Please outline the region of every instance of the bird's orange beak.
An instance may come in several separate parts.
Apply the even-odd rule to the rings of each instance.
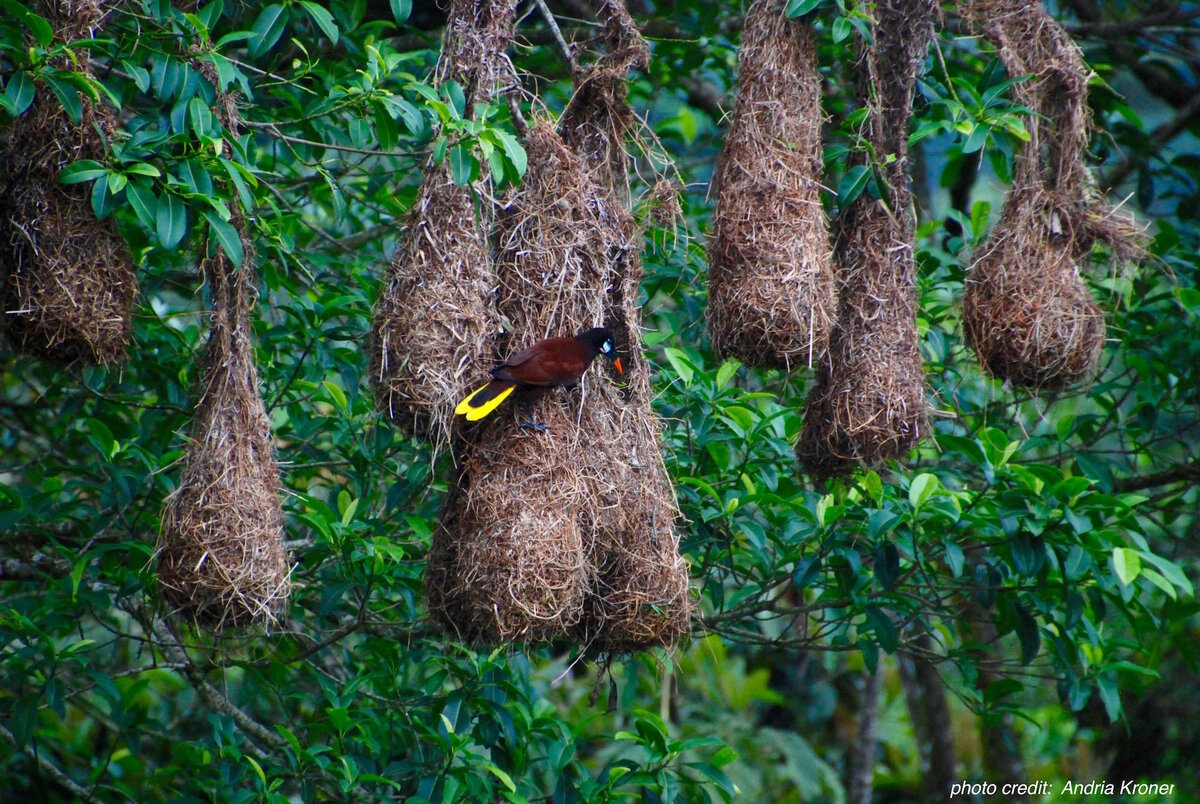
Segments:
[[[623,375],[623,371],[621,362],[619,358],[614,358],[613,365],[617,371],[619,375]]]

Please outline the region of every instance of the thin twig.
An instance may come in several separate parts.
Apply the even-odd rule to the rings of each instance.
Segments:
[[[571,67],[573,73],[576,68],[576,62],[573,50],[564,38],[555,18],[549,9],[544,0],[534,0],[546,21],[555,39]]]

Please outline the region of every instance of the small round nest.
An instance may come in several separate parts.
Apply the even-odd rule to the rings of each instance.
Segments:
[[[80,125],[73,124],[55,96],[45,87],[41,87],[32,105],[12,126],[6,163],[7,185],[0,193],[0,324],[15,349],[64,366],[78,362],[107,364],[123,360],[131,335],[131,317],[138,290],[132,261],[112,219],[98,222],[91,208],[88,185],[62,185],[58,180],[59,172],[70,163],[83,159],[105,160],[103,141],[112,139],[117,127],[113,110],[82,98],[83,115]]]
[[[715,201],[708,254],[710,263],[706,317],[714,348],[722,357],[735,357],[747,365],[788,369],[813,365],[825,352],[836,306],[828,227],[820,196],[822,168],[820,81],[811,26],[785,17],[782,0],[756,0],[746,13],[740,55],[738,99],[713,178]]]
[[[212,327],[206,351],[203,393],[195,412],[180,485],[168,498],[157,549],[159,582],[165,599],[179,615],[214,631],[262,623],[273,624],[285,610],[290,592],[290,574],[284,546],[284,524],[280,501],[280,480],[273,451],[269,421],[260,396],[250,337],[249,297],[253,290],[245,269],[231,274],[224,254],[206,259],[204,268],[214,295]],[[249,244],[244,244],[248,262]]]
[[[401,239],[373,313],[370,352],[370,376],[374,386],[377,407],[394,423],[407,432],[443,444],[449,440],[455,403],[484,379],[494,350],[493,337],[500,327],[491,301],[495,285],[487,239],[478,219],[472,188],[455,185],[446,166],[442,166],[427,173],[413,208],[408,212],[400,234]]]

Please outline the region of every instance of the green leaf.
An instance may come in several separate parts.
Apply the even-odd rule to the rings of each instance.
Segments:
[[[383,103],[375,103],[374,108],[374,113],[373,117],[376,134],[380,148],[386,151],[394,149],[398,141],[398,128],[394,120]]]
[[[254,209],[254,198],[247,184],[246,176],[241,166],[229,159],[222,157],[220,161],[236,191],[243,209],[250,211]],[[249,179],[254,180],[252,174]]]
[[[871,175],[869,167],[865,165],[855,165],[849,169],[840,182],[837,193],[839,206],[847,206],[860,196],[866,187]]]
[[[1177,592],[1174,586],[1164,577],[1156,571],[1148,568],[1143,568],[1140,573],[1141,577],[1145,578],[1163,591],[1173,600],[1177,600]]]
[[[1017,604],[1015,608],[1016,616],[1016,631],[1021,649],[1021,665],[1028,665],[1036,658],[1040,649],[1041,635],[1036,620],[1023,605]]]
[[[899,552],[894,544],[890,542],[885,542],[877,545],[874,553],[875,575],[877,581],[882,589],[891,589],[898,581],[900,572],[899,561]]]
[[[31,104],[35,96],[35,86],[33,81],[27,73],[22,70],[11,75],[5,87],[5,95],[11,103],[13,108],[12,115],[17,116],[25,112]]]
[[[976,125],[971,131],[963,145],[962,150],[964,154],[973,153],[980,150],[986,145],[990,131],[986,126],[980,125]]]
[[[84,159],[70,164],[59,172],[59,181],[63,184],[70,185],[95,180],[108,173],[108,169],[96,160]]]
[[[274,4],[267,7],[261,12],[250,29],[254,35],[250,41],[249,52],[252,57],[258,57],[269,51],[273,47],[283,34],[288,19],[284,5]]]
[[[329,11],[310,0],[301,0],[300,4],[308,13],[316,24],[335,46],[339,40],[339,31],[337,25]]]
[[[803,16],[811,12],[821,4],[822,0],[790,0],[785,7],[785,14],[788,18],[793,19]]]
[[[1194,588],[1192,582],[1178,565],[1156,554],[1148,552],[1141,552],[1140,555],[1143,561],[1154,565],[1164,578],[1176,587],[1188,597],[1194,597]]]
[[[336,406],[343,414],[348,414],[348,408],[347,399],[343,390],[337,384],[328,379],[323,381],[323,385]]]
[[[124,167],[125,174],[133,174],[151,177],[160,177],[161,173],[158,168],[151,164],[143,162],[139,162]]]
[[[261,766],[253,757],[248,754],[244,755],[244,757],[250,764],[263,785],[266,786],[266,776]]]
[[[158,200],[153,190],[148,186],[139,181],[130,181],[126,188],[126,197],[138,218],[139,222],[148,230],[156,230]]]
[[[1116,722],[1120,717],[1122,710],[1122,706],[1115,673],[1105,673],[1097,678],[1097,687],[1107,715],[1111,722]]]
[[[243,256],[242,243],[235,227],[227,221],[221,219],[214,211],[206,209],[201,212],[208,222],[212,233],[216,238],[220,246],[229,258],[234,267],[241,267]]]
[[[186,207],[182,200],[172,193],[166,192],[159,200],[156,216],[156,232],[160,243],[166,248],[172,250],[178,246],[187,233],[187,222]]]
[[[731,359],[725,361],[719,368],[716,377],[716,384],[717,388],[724,388],[737,372],[741,365],[740,361]]]
[[[1127,585],[1133,582],[1141,572],[1141,560],[1139,554],[1132,549],[1117,547],[1112,550],[1112,564],[1114,572],[1123,585]]]
[[[106,461],[111,459],[116,453],[118,448],[117,443],[109,427],[103,422],[95,418],[87,418],[84,422],[84,430],[88,439]]]
[[[1011,548],[1014,568],[1020,576],[1031,577],[1037,575],[1044,563],[1044,548],[1040,539],[1034,539],[1024,532],[1014,538]]]
[[[913,479],[909,488],[909,500],[914,510],[919,509],[940,487],[940,481],[935,475],[928,473],[922,473]]]
[[[141,93],[145,93],[150,89],[151,83],[151,77],[149,71],[143,67],[128,60],[121,60],[121,67],[133,78],[135,85]]]
[[[24,748],[31,740],[36,727],[40,705],[40,695],[33,693],[18,698],[11,708],[9,719],[9,728],[14,738],[15,746],[19,749]]]
[[[853,34],[854,28],[852,21],[844,16],[838,16],[834,21],[832,31],[832,37],[835,44],[839,44],[847,39]]]
[[[1071,581],[1079,580],[1088,571],[1092,565],[1091,559],[1083,549],[1078,545],[1074,545],[1069,552],[1064,563],[1064,571],[1066,580]]]
[[[93,185],[91,197],[91,205],[94,213],[98,220],[105,220],[112,211],[113,197],[108,191],[108,181],[96,181]]]
[[[78,90],[69,82],[57,76],[48,74],[42,76],[62,105],[71,121],[77,125],[82,122],[82,104]]]
[[[487,762],[484,767],[497,778],[511,792],[516,793],[516,786],[510,776],[493,763]]]
[[[514,168],[517,179],[523,177],[527,169],[527,156],[525,150],[515,137],[506,131],[495,129],[492,132],[499,141],[506,157]]]
[[[409,18],[412,8],[412,0],[390,0],[390,5],[394,19],[398,23],[403,23]]]
[[[677,348],[671,347],[665,347],[664,352],[667,359],[677,374],[683,382],[685,386],[690,385],[694,375],[695,370],[685,353]]]
[[[895,626],[890,617],[881,609],[874,607],[866,608],[866,614],[880,647],[888,654],[894,653],[898,646],[898,634]]]
[[[46,19],[34,13],[24,5],[13,0],[0,0],[0,9],[5,9],[30,30],[37,42],[44,47],[49,47],[53,41],[53,28]]]
[[[452,178],[456,185],[461,187],[470,184],[479,174],[479,164],[469,147],[461,143],[450,150],[449,158]]]

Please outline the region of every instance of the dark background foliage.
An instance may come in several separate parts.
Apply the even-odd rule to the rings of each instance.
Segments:
[[[128,364],[60,371],[0,346],[0,788],[20,797],[115,800],[359,798],[558,800],[659,799],[842,800],[858,756],[879,800],[939,799],[951,779],[1065,782],[1103,778],[1175,783],[1181,801],[1200,790],[1195,597],[1200,473],[1200,156],[1200,6],[1187,2],[1056,2],[1050,5],[1094,66],[1092,159],[1099,182],[1150,225],[1152,257],[1133,271],[1099,262],[1087,279],[1110,321],[1102,374],[1090,387],[1039,399],[983,378],[961,339],[962,268],[996,219],[1023,125],[1000,66],[949,6],[919,89],[912,132],[921,298],[919,325],[937,432],[908,462],[819,490],[795,470],[792,446],[801,426],[808,373],[753,372],[713,358],[703,328],[707,184],[733,94],[741,7],[698,0],[630,5],[654,51],[650,68],[630,83],[633,103],[660,145],[637,153],[637,177],[652,177],[670,156],[686,186],[680,226],[647,230],[643,313],[667,460],[687,520],[679,525],[700,604],[689,645],[597,666],[567,645],[485,652],[447,640],[424,616],[422,570],[448,469],[421,444],[401,438],[371,409],[364,348],[372,302],[426,157],[443,151],[463,182],[485,161],[509,182],[522,172],[506,103],[468,123],[454,94],[427,85],[445,11],[406,0],[181,5],[155,0],[120,4],[91,49],[95,81],[67,77],[42,23],[8,0],[0,4],[0,121],[5,127],[39,93],[52,93],[71,111],[81,91],[120,109],[121,131],[106,162],[76,164],[61,179],[89,183],[96,213],[115,217],[138,266],[141,288]],[[213,638],[164,618],[151,558],[165,496],[176,486],[207,325],[207,299],[195,267],[206,236],[220,241],[232,205],[251,215],[260,300],[253,313],[259,371],[278,449],[295,588],[287,620],[271,632]],[[863,14],[838,2],[788,4],[815,19],[828,122],[825,153],[831,212],[859,189],[842,168],[855,131],[848,69]],[[570,95],[570,69],[537,5],[528,6],[511,52],[525,88],[554,110]],[[242,136],[229,139],[212,111],[214,90],[191,61],[195,43],[226,89],[241,92]],[[587,45],[598,33],[592,8],[577,0],[550,3],[566,38]],[[874,723],[875,742],[859,741],[863,720]]]

